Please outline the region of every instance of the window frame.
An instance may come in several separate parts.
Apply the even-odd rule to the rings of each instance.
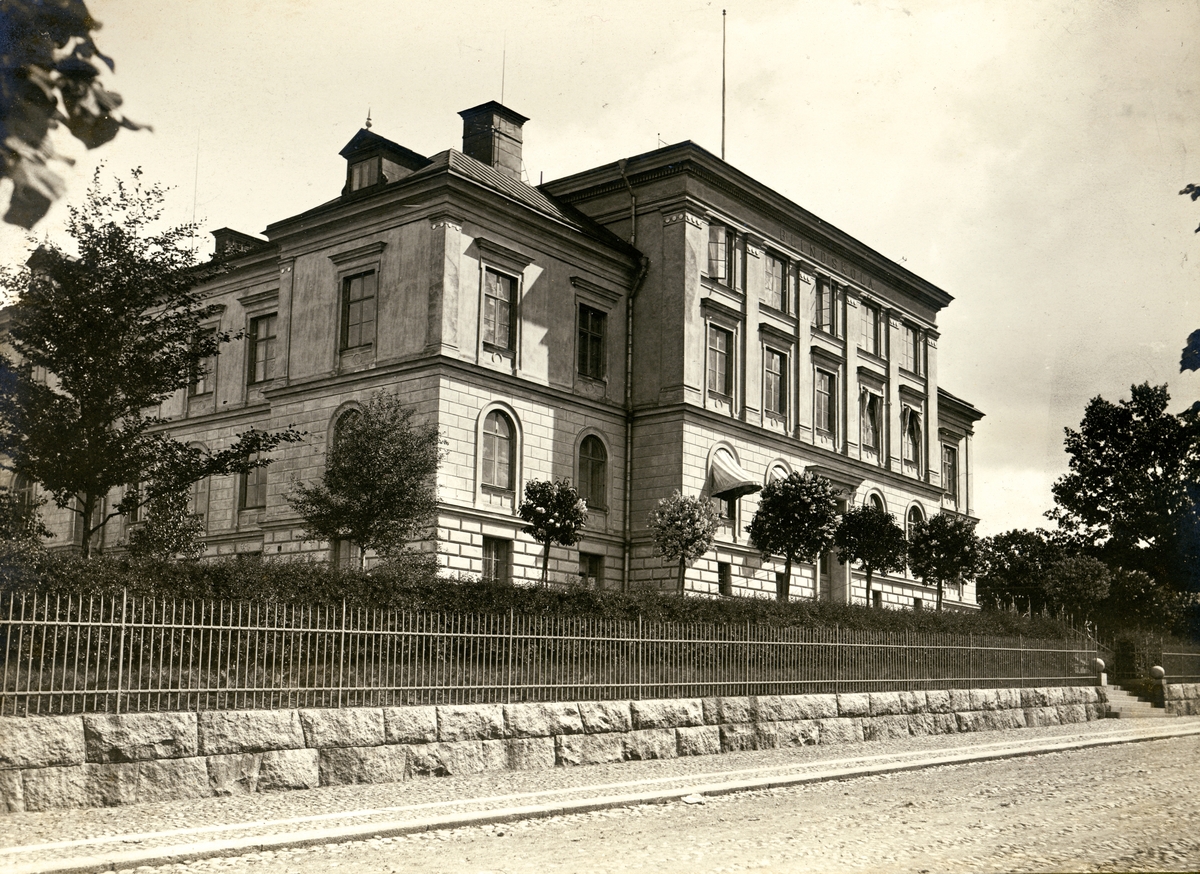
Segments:
[[[817,365],[814,375],[813,424],[814,430],[817,434],[835,439],[837,435],[837,385],[838,373]],[[826,399],[826,411],[822,422],[821,409],[821,397]],[[828,390],[823,392],[821,387],[822,377],[828,378]]]
[[[880,308],[863,299],[860,303],[861,314],[860,319],[860,350],[877,358],[884,358],[881,326],[882,314]]]
[[[913,465],[919,473],[923,468],[922,459],[923,453],[922,449],[923,437],[920,412],[908,406],[906,409],[903,426],[901,456],[902,463]],[[911,457],[909,457],[911,448]]]
[[[481,553],[481,579],[504,583],[512,582],[512,540],[483,534]],[[489,565],[492,571],[489,575]]]
[[[733,587],[732,562],[718,561],[717,565],[718,587],[718,594],[722,597],[733,597]]]
[[[717,222],[710,222],[708,226],[707,268],[706,273],[709,278],[723,285],[732,287],[732,259],[730,255],[732,247],[732,232],[728,226]]]
[[[362,159],[350,162],[347,169],[347,186],[348,192],[353,193],[378,185],[385,178],[382,170],[382,156],[374,155]],[[363,170],[363,175],[370,178],[359,179],[359,170]]]
[[[269,482],[268,473],[268,465],[252,468],[240,476],[238,507],[239,512],[265,510],[267,502],[267,491]],[[250,503],[252,493],[256,496],[261,493],[261,503]],[[250,482],[253,476],[254,481]]]
[[[480,482],[482,488],[499,494],[516,495],[516,454],[517,432],[515,421],[505,410],[494,408],[487,411],[483,419],[480,432],[481,436],[479,452]],[[504,461],[504,468],[507,474],[507,485],[494,481],[500,469],[500,454],[497,450],[497,441],[502,439],[507,440],[507,457]],[[492,420],[503,422],[508,430],[507,436],[489,432],[489,424]]]
[[[510,353],[515,353],[517,338],[517,314],[520,284],[519,276],[490,265],[485,265],[483,269],[481,303],[481,332],[482,344],[486,350]],[[506,343],[499,342],[496,334],[501,324],[500,318],[492,319],[492,334],[490,339],[488,317],[489,301],[505,304],[507,318],[503,325],[507,334]],[[509,301],[503,301],[496,295],[489,293],[489,276],[511,283]]]
[[[706,386],[708,393],[732,402],[734,396],[735,378],[735,362],[734,353],[736,341],[736,331],[710,321],[707,324],[706,351]],[[714,348],[714,337],[724,337],[726,344],[724,350]],[[721,377],[721,389],[714,388],[714,377]],[[718,363],[724,361],[724,374],[719,373]]]
[[[604,442],[596,433],[588,433],[580,440],[577,451],[576,471],[577,475],[576,485],[581,497],[586,501],[589,511],[608,512],[608,468],[609,452]],[[599,446],[601,457],[585,453],[585,448],[593,445]],[[594,501],[593,496],[598,487],[599,493],[599,501]],[[585,461],[588,469],[585,477]]]
[[[765,260],[764,265],[764,287],[763,301],[767,307],[781,313],[785,314],[789,313],[789,270],[788,261],[767,250],[763,256]],[[777,275],[772,272],[772,266],[778,267]],[[777,288],[772,288],[773,277],[777,284]]]
[[[270,381],[275,378],[275,363],[277,359],[278,312],[272,312],[254,316],[249,319],[247,361],[248,368],[247,385],[253,385]],[[258,325],[269,324],[271,331],[270,335],[260,336],[257,331]],[[265,347],[268,354],[259,362],[259,349]],[[262,369],[263,373],[259,375],[259,363],[264,365]]]
[[[878,453],[882,451],[882,415],[883,398],[879,393],[864,389],[860,396],[860,443],[862,447]],[[873,441],[869,442],[866,438],[868,422],[873,432]],[[875,411],[872,416],[872,407]]]
[[[350,273],[341,278],[339,325],[339,353],[354,352],[372,348],[375,340],[378,312],[378,271],[373,267],[366,270]],[[369,320],[361,318],[355,323],[358,343],[351,344],[351,312],[355,304],[363,304],[366,300],[371,302],[371,316]],[[369,276],[371,280],[371,293],[356,298],[352,296],[355,280],[362,280],[364,290]],[[370,340],[364,340],[365,328],[370,325]]]
[[[607,312],[589,303],[581,301],[577,303],[576,360],[576,374],[587,379],[602,381],[607,378]],[[598,319],[598,332],[595,328]]]
[[[920,329],[906,322],[901,325],[901,351],[900,368],[917,376],[923,375],[924,371],[922,358],[924,346]]]
[[[832,337],[838,337],[837,328],[838,322],[836,284],[830,277],[818,276],[815,283],[814,318],[813,327],[822,333]]]
[[[217,360],[219,352],[213,355],[207,356],[199,362],[194,370],[192,380],[189,384],[187,392],[189,399],[210,397],[215,392],[217,369]],[[207,337],[215,336],[217,332],[216,326],[202,328],[202,333]]]
[[[785,421],[788,414],[788,354],[767,345],[764,349],[763,364],[763,413]],[[773,371],[770,366],[773,361],[777,363],[777,368]]]
[[[592,553],[580,549],[579,556],[579,563],[580,567],[579,574],[582,584],[587,588],[603,589],[605,580],[605,555],[601,553]]]
[[[958,479],[959,475],[958,458],[958,447],[944,442],[941,444],[942,452],[941,466],[942,470],[942,483],[943,491],[953,502],[957,503],[959,496],[959,488]]]

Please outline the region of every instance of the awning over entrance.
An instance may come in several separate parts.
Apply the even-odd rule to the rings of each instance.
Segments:
[[[717,450],[713,456],[709,473],[711,486],[711,494],[715,497],[732,499],[761,490],[761,485],[740,467],[729,451],[723,448]]]

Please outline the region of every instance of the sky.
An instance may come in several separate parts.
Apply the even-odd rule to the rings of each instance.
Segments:
[[[987,414],[976,429],[974,489],[981,534],[1046,524],[1053,481],[1067,471],[1062,429],[1077,425],[1090,397],[1127,398],[1131,383],[1169,383],[1176,411],[1200,399],[1200,374],[1179,374],[1180,349],[1200,320],[1200,207],[1177,192],[1200,177],[1200,2],[902,0],[898,3],[845,0],[687,0],[356,2],[328,0],[88,0],[102,27],[95,41],[117,64],[105,82],[124,97],[126,114],[154,132],[122,132],[112,143],[88,153],[62,132],[57,146],[70,157],[67,197],[33,230],[38,238],[61,239],[67,204],[79,201],[98,162],[114,173],[140,165],[147,179],[173,186],[167,219],[260,234],[266,225],[337,196],[345,179],[338,153],[371,114],[373,131],[426,155],[461,146],[461,110],[495,98],[527,117],[523,159],[532,184],[688,139],[720,154],[722,9],[727,9],[727,161],[956,297],[939,316],[939,381]],[[22,259],[27,243],[18,228],[0,227],[0,263]]]

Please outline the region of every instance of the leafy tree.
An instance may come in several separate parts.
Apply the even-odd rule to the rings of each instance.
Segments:
[[[1095,558],[1083,555],[1070,555],[1057,560],[1050,568],[1047,577],[1046,593],[1051,606],[1059,615],[1064,613],[1089,618],[1095,611],[1096,605],[1108,596],[1111,576],[1107,565]]]
[[[542,584],[548,583],[548,565],[551,544],[571,546],[580,541],[579,533],[586,523],[587,506],[576,490],[566,481],[534,481],[526,483],[523,501],[518,510],[520,517],[530,524],[521,530],[543,545]]]
[[[648,522],[654,541],[656,554],[670,561],[677,561],[679,570],[677,591],[681,596],[685,590],[685,577],[687,567],[711,549],[719,522],[717,512],[710,501],[699,497],[688,497],[677,491],[669,497],[661,499],[651,513]]]
[[[437,507],[435,476],[442,454],[442,442],[435,424],[417,424],[414,409],[404,406],[398,396],[380,391],[372,395],[361,411],[347,414],[338,423],[321,480],[313,485],[297,484],[288,498],[289,504],[304,519],[306,536],[315,540],[345,540],[360,548],[360,566],[365,564],[365,552],[372,548],[386,557],[394,557],[421,527],[431,522]]]
[[[938,612],[942,611],[944,583],[974,576],[979,567],[982,555],[979,540],[974,531],[976,522],[965,517],[941,513],[926,520],[922,520],[913,526],[908,549],[909,564],[913,572],[928,584],[936,584]]]
[[[1133,385],[1130,399],[1112,403],[1098,396],[1088,403],[1079,430],[1066,429],[1066,450],[1070,456],[1069,471],[1051,487],[1057,506],[1047,514],[1084,551],[1115,567],[1145,571],[1160,584],[1181,592],[1200,592],[1200,410],[1192,409],[1175,416],[1166,410],[1170,398],[1166,386]]]
[[[163,560],[178,558],[198,560],[206,548],[202,538],[205,532],[203,518],[192,513],[189,504],[189,495],[187,491],[158,492],[144,506],[146,519],[144,523],[133,530],[126,543],[129,553],[136,558],[153,558]]]
[[[894,519],[891,514],[879,507],[870,505],[849,510],[844,513],[835,533],[834,542],[839,551],[839,561],[844,564],[857,561],[865,571],[868,599],[874,572],[898,572],[904,570],[907,547],[907,542],[904,530]]]
[[[981,571],[977,581],[977,598],[983,605],[998,608],[1012,607],[1029,615],[1042,612],[1048,602],[1048,582],[1051,565],[1062,557],[1062,549],[1045,529],[1014,529],[985,539],[982,543],[983,557]]]
[[[762,490],[758,509],[747,530],[754,544],[765,555],[783,555],[786,569],[776,595],[782,601],[789,601],[791,568],[794,561],[813,562],[833,545],[837,522],[837,497],[840,493],[828,479],[815,474],[792,472],[786,477],[772,480]]]
[[[177,491],[206,476],[239,473],[271,463],[265,455],[281,443],[301,439],[294,430],[271,434],[252,428],[224,450],[209,453],[185,447],[164,430],[168,423],[151,411],[177,391],[188,387],[205,359],[217,353],[230,334],[206,332],[201,323],[219,311],[204,301],[196,285],[207,275],[196,267],[190,224],[156,231],[165,194],[159,185],[144,186],[137,170],[129,183],[117,180],[114,192],[104,190],[96,173],[83,206],[71,208],[67,228],[78,252],[74,257],[52,244],[44,244],[22,269],[0,268],[0,288],[15,298],[9,337],[19,362],[0,356],[0,451],[8,456],[15,471],[41,483],[57,505],[83,517],[82,555],[89,556],[91,536],[108,520],[166,492]],[[151,485],[135,499],[127,496],[101,519],[96,511],[112,489],[152,479]]]
[[[0,489],[0,540],[26,542],[40,545],[42,539],[54,536],[44,525],[39,509],[44,503],[44,499],[39,496],[30,503],[6,489]]]
[[[100,27],[81,0],[0,0],[0,176],[12,180],[13,190],[4,221],[27,228],[33,227],[65,189],[64,181],[46,162],[60,157],[53,148],[50,132],[64,121],[71,134],[91,150],[113,139],[120,128],[135,129],[141,127],[118,113],[122,97],[102,87],[100,61],[112,71],[113,61],[99,52],[91,34]]]

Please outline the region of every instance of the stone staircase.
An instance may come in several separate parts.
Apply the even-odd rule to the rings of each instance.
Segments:
[[[1163,705],[1153,703],[1147,699],[1138,696],[1118,686],[1108,685],[1104,687],[1108,698],[1108,718],[1167,718],[1173,715],[1166,711]]]

